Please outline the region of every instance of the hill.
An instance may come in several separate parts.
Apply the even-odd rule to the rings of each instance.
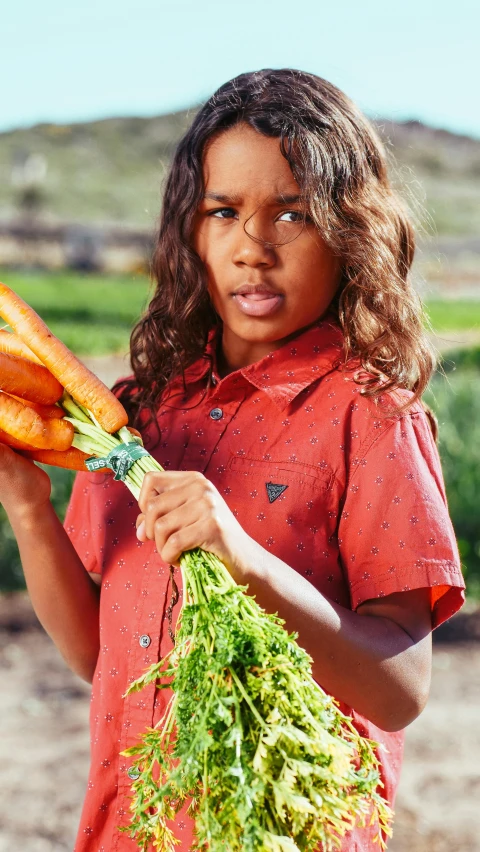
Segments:
[[[148,229],[154,224],[160,205],[162,183],[175,145],[194,114],[193,110],[149,118],[116,118],[71,125],[43,124],[0,134],[0,219],[6,221],[19,213],[19,204],[33,207],[48,221],[64,220],[86,223],[109,223]],[[480,232],[480,141],[429,127],[414,121],[402,123],[376,121],[377,126],[396,162],[393,168],[395,182],[404,187],[414,207],[425,208],[431,221],[426,228],[442,237],[456,241],[473,240]]]
[[[480,253],[480,140],[427,126],[417,121],[398,123],[387,121],[378,121],[377,127],[396,163],[394,170],[396,183],[407,187],[425,208],[432,221],[433,230],[441,237],[462,239],[466,242],[479,241],[477,249]]]

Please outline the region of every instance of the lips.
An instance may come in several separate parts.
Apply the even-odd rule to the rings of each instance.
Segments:
[[[257,286],[255,287],[246,287],[239,291],[233,294],[233,299],[240,311],[245,314],[251,316],[266,316],[272,314],[279,308],[283,301],[284,296],[267,288],[263,289]]]

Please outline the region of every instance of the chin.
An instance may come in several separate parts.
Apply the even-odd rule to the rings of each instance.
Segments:
[[[274,343],[294,332],[286,330],[278,323],[266,320],[261,321],[257,320],[240,325],[236,323],[231,325],[224,324],[225,327],[238,338],[251,343]]]

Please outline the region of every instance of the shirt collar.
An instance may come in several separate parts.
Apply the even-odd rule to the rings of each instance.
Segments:
[[[331,315],[300,332],[286,344],[254,363],[231,373],[223,380],[238,383],[240,374],[250,383],[267,394],[279,408],[285,408],[303,390],[313,382],[335,369],[342,361],[343,344],[343,334],[332,315]],[[212,375],[218,375],[217,369],[216,354],[219,329],[210,331],[204,356],[185,370],[185,377],[189,380],[201,378],[211,371]]]

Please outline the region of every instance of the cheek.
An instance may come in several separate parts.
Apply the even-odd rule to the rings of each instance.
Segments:
[[[313,303],[323,305],[325,301],[329,303],[336,293],[340,280],[340,265],[332,255],[316,250],[312,251],[312,247],[308,246],[304,252],[300,252],[291,268],[291,276],[293,280],[297,279],[296,298],[306,308]]]
[[[197,224],[194,230],[192,240],[192,247],[202,262],[205,268],[207,276],[207,289],[215,308],[218,294],[218,290],[216,286],[216,281],[218,277],[219,266],[218,259],[216,259],[209,240],[206,227],[202,228]]]
[[[207,266],[211,266],[214,262],[215,254],[218,253],[217,244],[218,241],[212,239],[211,228],[212,224],[210,220],[206,218],[199,212],[195,218],[192,237],[192,244],[194,249],[202,261]]]
[[[216,277],[217,273],[221,266],[221,260],[218,246],[209,238],[208,227],[205,223],[203,227],[196,227],[194,233],[192,243],[194,249],[207,269],[209,279]]]
[[[206,269],[207,281],[207,290],[212,304],[215,310],[222,318],[223,304],[222,294],[218,282],[222,280],[221,270],[218,263],[213,262],[207,257],[203,257],[200,255]]]
[[[341,277],[341,267],[340,260],[323,244],[311,246],[310,252],[306,254],[306,263],[308,267],[311,281],[315,283],[318,288],[318,299],[327,298],[329,302],[337,292]]]
[[[208,293],[210,297],[211,302],[215,310],[219,314],[221,314],[222,306],[222,301],[220,297],[219,293],[214,281],[212,281],[210,274],[208,277],[207,287]]]

